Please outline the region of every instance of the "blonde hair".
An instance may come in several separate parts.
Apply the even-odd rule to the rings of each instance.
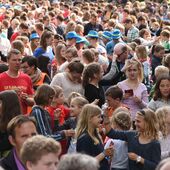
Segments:
[[[164,138],[165,137],[166,137],[168,133],[167,130],[166,119],[168,115],[169,113],[170,115],[170,106],[164,106],[166,107],[162,107],[158,109],[157,108],[156,114],[158,121],[159,125],[159,129],[161,132]]]
[[[158,66],[155,68],[155,76],[158,80],[160,76],[161,77],[163,75],[167,75],[168,77],[169,73],[169,69],[166,67],[162,65]]]
[[[120,112],[125,112],[129,114],[130,116],[130,112],[128,108],[121,106],[122,107],[118,107],[118,108],[114,110],[113,115],[114,115]]]
[[[74,92],[70,93],[70,94],[67,99],[67,103],[69,107],[70,106],[71,100],[76,97],[80,97],[83,96],[79,93],[77,92]]]
[[[95,130],[93,129],[92,128],[90,122],[91,118],[93,117],[101,114],[101,109],[97,106],[93,104],[86,104],[83,108],[79,116],[79,118],[76,130],[76,134],[77,138],[81,136],[84,132],[87,132],[94,142],[96,144],[98,144],[100,142],[98,138],[97,138],[95,134]],[[99,133],[98,136],[100,136]]]
[[[71,31],[75,31],[76,23],[73,21],[69,21],[71,22],[68,22],[66,27],[65,30],[65,34],[66,34]]]
[[[71,101],[71,103],[75,103],[78,107],[82,107],[87,104],[89,103],[88,100],[83,97],[78,96],[78,97],[73,98]]]
[[[119,111],[121,112],[118,112],[114,115],[112,117],[111,122],[114,124],[118,125],[121,129],[122,130],[129,130],[131,127],[131,119],[129,114],[124,111]]]
[[[143,69],[142,65],[140,61],[134,58],[130,58],[132,59],[127,59],[125,62],[125,64],[123,68],[122,67],[122,71],[126,72],[126,70],[130,68],[132,66],[137,66],[138,70],[138,81],[141,82],[143,81]]]
[[[55,92],[55,97],[57,97],[58,99],[59,95],[63,92],[63,89],[59,86],[56,85],[52,86]]]
[[[156,141],[159,137],[158,138],[159,127],[157,118],[155,113],[150,109],[144,109],[142,110],[137,112],[137,114],[143,117],[144,119],[145,125],[144,125],[145,130],[143,134],[145,137],[149,137],[151,139],[156,139]]]
[[[137,46],[135,50],[136,52],[137,57],[139,60],[142,59],[147,59],[148,56],[147,53],[146,47],[144,45],[141,45]]]

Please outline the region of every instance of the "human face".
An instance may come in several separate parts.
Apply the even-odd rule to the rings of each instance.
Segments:
[[[57,169],[57,165],[59,160],[58,159],[58,153],[49,153],[47,154],[42,156],[40,160],[35,164],[29,162],[28,164],[27,162],[27,166],[28,170],[55,170]]]
[[[163,58],[165,54],[165,51],[164,50],[160,50],[160,51],[156,53],[156,56],[160,58]]]
[[[19,153],[21,148],[23,144],[26,140],[27,139],[37,134],[36,128],[33,122],[29,121],[30,122],[26,122],[22,124],[20,125],[22,126],[17,126],[15,129],[15,137],[9,136],[9,140],[10,142],[15,148],[18,155],[19,157]]]
[[[135,121],[136,130],[139,132],[141,132],[141,133],[145,131],[145,124],[144,117],[138,114],[136,114]]]
[[[37,46],[38,48],[39,44],[39,39],[34,39],[33,41],[35,46]]]
[[[119,53],[118,51],[117,57],[118,55],[118,60],[123,63],[125,62],[125,61],[128,57],[129,52],[126,48],[126,50],[121,50]]]
[[[97,22],[97,17],[91,17],[91,22],[94,26]]]
[[[21,64],[22,56],[21,54],[12,54],[8,61],[9,66],[9,70],[13,72],[18,72],[20,68]]]
[[[71,61],[73,58],[73,56],[71,52],[67,52],[69,53],[65,53],[65,58],[68,62],[72,62]]]
[[[73,101],[72,103],[71,101],[70,108],[70,116],[73,117],[77,117],[80,113],[82,109],[80,106],[79,107],[77,103]]]
[[[126,74],[127,78],[131,80],[137,80],[139,72],[137,66],[135,65],[130,66],[128,69],[127,67]]]
[[[54,97],[52,102],[57,104],[58,105],[62,105],[64,102],[64,96],[63,92],[61,92],[58,97]]]
[[[62,47],[60,53],[60,54],[63,58],[65,55],[66,47]]]
[[[35,70],[34,71],[34,66],[32,66],[30,67],[27,62],[25,62],[21,64],[21,68],[24,73],[30,75],[34,74]]]
[[[169,97],[170,91],[170,81],[165,79],[166,80],[161,80],[159,87],[161,95],[163,96],[161,97],[167,99]]]
[[[93,128],[99,128],[101,124],[102,120],[101,114],[99,114],[94,116],[93,116],[90,121],[91,124]]]
[[[54,43],[53,42],[54,39],[52,35],[51,37],[46,39],[47,46],[50,46]]]
[[[68,72],[68,76],[71,81],[71,82],[76,83],[76,84],[81,83],[81,78],[82,74],[80,73],[72,72]]]
[[[106,101],[109,107],[117,108],[120,104],[120,101],[118,99],[114,99],[110,96],[106,96]]]

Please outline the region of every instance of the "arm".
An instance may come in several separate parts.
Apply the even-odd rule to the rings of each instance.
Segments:
[[[152,110],[155,111],[156,109],[156,101],[153,100],[153,99],[148,103],[147,107]]]
[[[148,94],[147,89],[143,91],[141,97],[141,103],[140,104],[141,108],[145,108],[147,106],[148,102]]]

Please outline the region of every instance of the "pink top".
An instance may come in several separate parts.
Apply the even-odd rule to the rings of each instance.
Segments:
[[[133,89],[133,94],[133,96],[128,98],[129,99],[123,99],[123,101],[122,102],[130,108],[130,112],[132,117],[132,121],[133,119],[134,121],[136,112],[146,107],[148,102],[148,94],[146,86],[142,83],[140,83],[138,87],[135,89]],[[123,91],[124,94],[126,89],[127,90],[132,89],[133,88],[129,87],[126,83],[126,80],[125,80],[123,81],[122,81],[117,84],[119,88],[121,88]],[[143,102],[139,103],[136,103],[133,99],[134,95],[135,96],[139,98]]]

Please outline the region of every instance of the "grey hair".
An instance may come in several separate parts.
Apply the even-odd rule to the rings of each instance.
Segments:
[[[88,155],[77,153],[75,153],[71,154],[67,154],[61,157],[60,161],[58,165],[57,170],[98,170],[99,168],[99,164],[98,160]]]

